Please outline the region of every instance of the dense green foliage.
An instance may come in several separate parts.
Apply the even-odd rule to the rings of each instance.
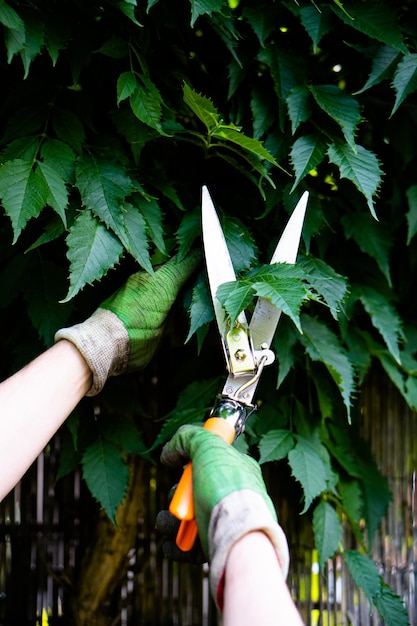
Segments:
[[[302,485],[304,511],[310,511],[321,562],[343,548],[341,518],[347,519],[358,541],[358,552],[346,552],[346,564],[389,625],[407,624],[400,601],[384,583],[366,554],[389,498],[386,482],[356,438],[357,393],[371,365],[380,365],[411,407],[417,409],[416,302],[413,294],[416,258],[417,194],[414,134],[417,129],[417,25],[412,1],[329,2],[254,0],[156,0],[55,1],[0,0],[3,48],[0,69],[2,83],[0,193],[3,210],[0,225],[2,319],[7,330],[2,339],[2,376],[7,375],[53,341],[55,329],[83,318],[139,264],[146,271],[176,252],[183,254],[200,243],[199,209],[201,184],[207,184],[220,211],[240,281],[219,294],[232,318],[258,294],[270,296],[285,312],[275,341],[280,370],[271,367],[259,392],[263,408],[250,420],[244,445],[264,463],[287,459],[294,479]],[[151,443],[142,441],[115,387],[109,386],[107,405],[118,411],[118,423],[104,419],[93,433],[78,426],[77,416],[69,422],[73,445],[63,455],[62,473],[81,461],[90,489],[112,517],[126,490],[125,452],[145,454]],[[174,331],[193,348],[199,368],[188,367],[175,381],[178,405],[172,408],[154,444],[154,450],[181,422],[201,420],[218,388],[206,347],[216,332],[203,270],[182,301],[189,314],[189,332],[183,315]],[[300,261],[294,269],[265,266],[290,211],[306,188],[311,191]],[[205,385],[194,379],[207,362]],[[110,478],[97,490],[96,475]]]

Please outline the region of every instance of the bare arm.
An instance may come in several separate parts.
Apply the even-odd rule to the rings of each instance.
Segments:
[[[91,372],[76,346],[63,339],[24,368],[0,384],[0,502],[6,495],[13,488],[88,390],[91,384]]]
[[[226,566],[224,598],[223,626],[252,626],[257,623],[266,626],[303,626],[303,622],[293,601],[283,575],[274,549],[268,537],[263,532],[257,531],[246,535],[236,542],[230,551]]]

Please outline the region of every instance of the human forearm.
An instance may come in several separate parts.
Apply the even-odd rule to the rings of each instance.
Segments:
[[[64,340],[59,342],[14,375],[0,384],[0,501],[12,489],[88,390],[91,384],[91,373],[85,361],[75,346]]]
[[[249,533],[236,542],[230,551],[226,564],[224,596],[223,626],[253,626],[253,624],[262,624],[262,626],[303,626],[303,622],[293,601],[286,583],[275,551],[268,537],[263,532],[257,531]]]

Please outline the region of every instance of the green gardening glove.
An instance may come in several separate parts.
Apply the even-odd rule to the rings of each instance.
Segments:
[[[108,377],[118,375],[128,371],[144,368],[152,358],[163,332],[165,320],[181,288],[196,268],[202,255],[197,251],[180,261],[174,257],[156,271],[154,275],[141,271],[131,276],[119,290],[104,302],[100,306],[91,317],[81,324],[59,330],[55,336],[55,341],[66,339],[72,342],[84,357],[92,372],[93,377],[91,389],[86,394],[92,396],[97,394],[103,387]]]
[[[211,591],[219,607],[222,605],[222,581],[229,552],[234,543],[249,532],[261,531],[267,534],[275,549],[284,577],[288,574],[289,556],[287,540],[281,527],[279,526],[273,504],[267,493],[259,465],[250,457],[241,453],[235,448],[224,442],[221,438],[200,426],[188,425],[180,428],[174,436],[164,447],[161,454],[161,462],[172,467],[184,465],[185,460],[191,459],[192,465],[194,507],[199,536],[203,550],[210,564],[210,579]]]

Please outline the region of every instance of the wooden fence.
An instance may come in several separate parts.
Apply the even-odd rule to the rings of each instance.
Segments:
[[[88,522],[89,510],[85,510],[85,489],[78,472],[55,485],[57,455],[59,435],[42,454],[15,490],[0,505],[0,626],[16,626],[57,624],[73,626],[69,612],[74,574],[81,558],[84,544],[83,529]],[[376,459],[389,481],[394,498],[376,536],[373,557],[385,579],[403,599],[408,610],[411,626],[417,626],[417,553],[416,471],[417,463],[417,425],[415,418],[392,388],[371,380],[363,395],[363,434],[370,441]],[[155,496],[161,476],[154,473],[148,476],[150,505],[146,508],[149,513],[139,520],[136,545],[129,554],[129,566],[124,581],[118,590],[118,600],[110,626],[153,625],[216,626],[218,618],[209,594],[207,569],[175,564],[163,559],[154,528]],[[325,572],[319,572],[310,529],[299,517],[293,527],[285,529],[289,538],[292,559],[289,584],[306,626],[383,626],[376,612],[371,614],[367,600],[352,583],[348,573],[338,557],[329,561]]]

